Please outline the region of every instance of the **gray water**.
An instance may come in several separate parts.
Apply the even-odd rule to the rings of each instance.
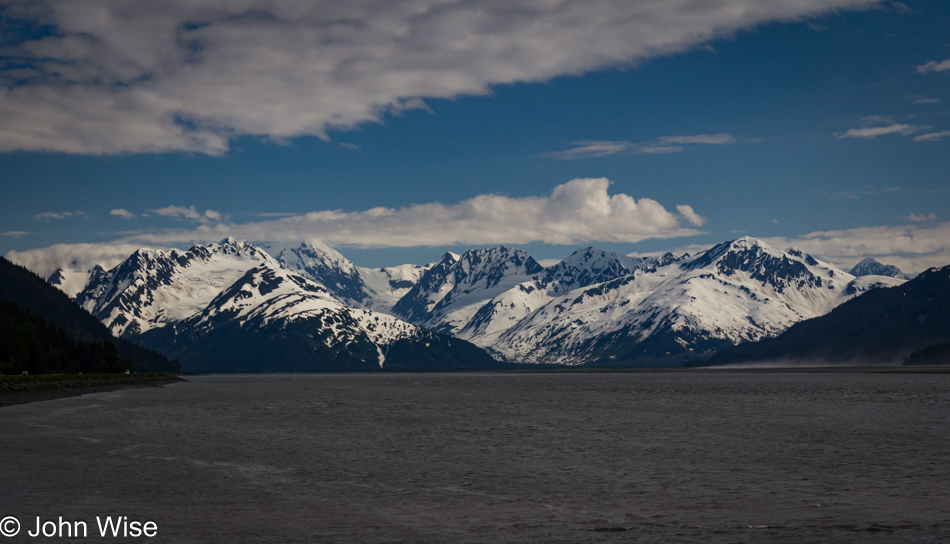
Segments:
[[[87,521],[90,541],[98,541],[95,516],[120,515],[156,522],[159,535],[150,542],[491,542],[950,542],[950,375],[778,374],[695,372],[567,375],[456,374],[199,376],[184,384],[90,395],[0,409],[0,517],[15,515],[25,531],[8,542],[65,541],[69,539],[22,538],[37,518]]]

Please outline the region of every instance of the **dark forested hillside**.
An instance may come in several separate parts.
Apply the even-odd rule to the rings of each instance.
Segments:
[[[46,361],[49,372],[69,371],[73,366],[60,356],[65,348],[57,339],[59,334],[72,341],[79,350],[82,346],[107,345],[104,350],[111,350],[118,360],[130,360],[138,372],[176,372],[180,370],[178,364],[155,352],[114,337],[104,325],[61,292],[27,269],[0,257],[0,301],[7,301],[12,308],[17,308],[26,313],[17,313],[9,308],[5,309],[2,336],[15,343],[10,345],[10,350],[36,349],[36,344],[30,344],[28,329],[32,329],[42,349],[50,348],[50,352],[38,357],[37,361]],[[103,355],[98,360],[111,361],[110,356]],[[18,334],[26,335],[26,339],[19,339]],[[62,361],[64,366],[60,367],[56,361]]]
[[[118,373],[134,369],[131,360],[119,357],[114,345],[108,341],[77,341],[66,334],[62,328],[51,326],[40,316],[29,312],[7,301],[0,301],[0,374],[18,374],[26,370],[29,374],[60,373]]]
[[[923,349],[914,352],[909,355],[904,364],[907,365],[950,365],[950,342],[931,345]]]

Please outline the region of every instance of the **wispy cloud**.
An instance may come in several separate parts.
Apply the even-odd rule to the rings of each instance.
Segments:
[[[53,31],[4,46],[4,55],[31,68],[13,73],[0,70],[0,118],[4,119],[0,150],[42,150],[94,154],[183,151],[217,154],[228,152],[231,137],[254,135],[280,141],[309,134],[327,139],[329,130],[350,129],[408,109],[425,109],[425,98],[452,99],[465,95],[487,95],[495,85],[540,81],[611,67],[628,67],[640,60],[679,52],[760,24],[808,19],[842,10],[879,5],[881,0],[710,0],[695,2],[594,0],[546,2],[352,0],[344,2],[246,0],[239,2],[100,2],[92,9],[84,3],[54,0],[5,2],[4,17],[25,20]]]
[[[842,191],[821,193],[825,196],[835,199],[844,199],[855,200],[865,196],[888,194],[911,194],[911,190],[898,186],[893,187],[877,188],[868,188],[849,191]]]
[[[891,2],[890,5],[896,12],[904,14],[910,14],[915,12],[911,7],[906,4],[902,2]]]
[[[683,151],[684,148],[680,146],[672,146],[654,145],[637,148],[637,153],[646,154],[660,154],[677,153]]]
[[[896,226],[881,226],[814,232],[797,237],[778,237],[765,240],[778,247],[797,247],[814,256],[846,268],[868,255],[896,265],[906,272],[918,272],[930,267],[950,265],[950,221],[931,226],[912,224]]]
[[[911,214],[902,218],[902,220],[916,222],[924,222],[938,219],[936,213],[924,214],[911,213]]]
[[[109,212],[111,216],[116,216],[125,219],[133,219],[137,216],[135,214],[123,208],[117,208],[119,209],[114,209]]]
[[[583,140],[570,143],[575,147],[560,151],[543,153],[539,156],[561,160],[566,160],[581,159],[599,157],[633,152],[637,148],[637,144],[626,141],[605,141]]]
[[[0,236],[4,236],[8,237],[17,238],[28,235],[33,233],[27,231],[8,231],[6,232],[0,233]]]
[[[950,131],[942,131],[940,132],[928,133],[917,136],[914,139],[914,141],[921,142],[934,142],[942,140],[943,138],[950,137]]]
[[[920,131],[923,127],[898,123],[885,126],[874,127],[852,128],[843,133],[836,134],[837,138],[841,139],[846,138],[854,138],[873,139],[879,136],[891,134],[895,134],[908,135]]]
[[[665,136],[649,142],[637,143],[626,141],[611,141],[585,140],[570,142],[574,147],[560,151],[543,153],[538,156],[562,160],[568,160],[592,158],[621,154],[655,154],[676,153],[684,150],[683,145],[726,145],[734,143],[736,139],[728,134],[705,134],[681,136]]]
[[[86,213],[82,211],[69,212],[68,210],[63,212],[44,212],[33,215],[34,219],[39,221],[62,220],[75,216],[83,217],[87,217]]]
[[[942,61],[930,61],[925,64],[917,66],[917,72],[921,73],[942,72],[950,70],[950,58]]]
[[[47,278],[60,268],[69,269],[89,270],[98,265],[106,269],[110,269],[124,260],[144,245],[139,243],[106,243],[94,244],[82,243],[80,244],[57,244],[48,247],[23,251],[10,251],[4,256],[9,260],[26,267],[43,277]]]
[[[936,98],[926,97],[911,97],[916,99],[912,102],[915,104],[939,104],[941,99]]]
[[[726,145],[734,143],[737,140],[732,136],[725,133],[717,134],[704,134],[684,136],[668,136],[659,138],[659,144],[697,144],[720,145]]]

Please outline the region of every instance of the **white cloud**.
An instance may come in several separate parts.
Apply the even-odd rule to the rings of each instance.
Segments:
[[[897,123],[886,126],[874,127],[854,128],[850,129],[843,133],[835,135],[839,138],[856,138],[873,139],[880,135],[896,134],[907,135],[919,131],[922,127],[905,124],[899,124]]]
[[[736,141],[734,137],[728,134],[701,134],[699,135],[661,137],[654,141],[640,144],[628,141],[613,141],[583,140],[571,142],[574,147],[562,151],[543,153],[539,156],[562,160],[567,160],[591,158],[627,153],[650,154],[657,154],[674,153],[684,151],[682,145],[698,144],[719,145],[731,144]]]
[[[75,215],[75,216],[86,217],[86,213],[82,211],[77,211],[73,212],[66,211],[62,212],[44,212],[33,215],[34,219],[39,221],[60,220],[66,219]]]
[[[950,265],[950,221],[931,226],[910,225],[866,227],[851,229],[813,232],[799,237],[787,237],[765,238],[767,242],[778,247],[797,247],[816,257],[836,264],[846,269],[867,256],[872,256],[881,261],[896,265],[906,272],[919,272],[931,267]]]
[[[677,205],[676,208],[679,213],[692,224],[698,227],[704,225],[707,219],[697,214],[690,205]]]
[[[636,148],[636,144],[626,141],[604,141],[583,140],[570,143],[576,147],[565,150],[554,152],[543,153],[539,156],[562,160],[569,160],[599,157],[630,152]]]
[[[0,236],[5,236],[14,238],[18,238],[26,235],[33,234],[28,231],[8,231],[6,232],[0,233]]]
[[[939,104],[940,100],[938,98],[920,97],[914,100],[913,104]]]
[[[941,72],[950,70],[950,58],[942,61],[932,61],[925,63],[927,64],[917,66],[918,73]]]
[[[25,266],[42,277],[47,278],[60,268],[71,268],[85,271],[91,269],[97,264],[106,269],[110,269],[124,260],[130,255],[142,247],[142,244],[118,243],[107,243],[103,244],[56,244],[50,247],[23,251],[10,251],[5,256],[9,261]]]
[[[195,206],[186,207],[170,205],[165,207],[151,210],[148,210],[157,215],[170,218],[185,218],[199,223],[206,224],[213,222],[217,222],[221,220],[221,214],[213,210],[206,210],[203,214],[197,211]]]
[[[65,219],[73,214],[70,212],[42,212],[33,216],[35,220],[46,221],[54,219],[59,220]]]
[[[708,0],[701,2],[658,0],[525,0],[520,2],[420,0],[285,1],[255,0],[172,0],[161,2],[46,0],[9,0],[4,3],[4,17],[28,19],[56,30],[43,38],[5,44],[2,54],[29,68],[0,72],[0,151],[47,150],[93,154],[184,150],[213,154],[226,153],[232,136],[255,135],[282,141],[307,134],[326,138],[328,129],[351,129],[363,123],[379,121],[388,113],[427,108],[422,99],[488,94],[492,85],[542,81],[608,67],[626,67],[644,59],[671,54],[768,22],[801,20],[845,9],[859,9],[881,4],[879,0]]]
[[[922,142],[934,142],[939,141],[946,137],[950,137],[950,131],[943,131],[941,132],[929,133],[920,135],[915,137],[913,141]]]
[[[909,14],[914,13],[913,9],[905,3],[899,2],[891,2],[891,6],[896,12],[904,14]]]
[[[317,238],[333,246],[377,247],[397,247],[545,242],[553,244],[571,244],[600,241],[615,242],[635,242],[651,238],[667,238],[700,234],[696,229],[682,226],[681,221],[697,226],[706,221],[688,206],[677,206],[679,214],[668,211],[659,203],[648,198],[637,199],[625,194],[608,195],[609,179],[576,179],[555,187],[548,196],[513,197],[492,194],[479,196],[454,204],[430,203],[413,205],[397,209],[380,207],[354,212],[325,210],[284,218],[241,224],[202,225],[195,229],[176,229],[136,235],[133,240],[166,244],[217,240],[225,236],[251,240],[275,242]]]
[[[114,209],[110,211],[110,215],[119,217],[125,219],[133,219],[137,216],[135,214],[123,208],[117,208],[119,209]]]
[[[576,147],[560,151],[554,152],[542,153],[539,156],[562,160],[569,160],[599,157],[630,152],[636,146],[632,142],[622,141],[601,141],[583,140],[570,143]]]
[[[908,221],[919,222],[923,222],[927,221],[936,220],[937,215],[933,213],[927,214],[923,214],[911,213],[911,214],[901,219]]]
[[[683,147],[679,146],[664,146],[654,145],[652,146],[648,146],[638,149],[638,153],[647,154],[660,154],[677,153],[683,151]]]
[[[688,136],[671,136],[658,138],[661,144],[698,144],[721,145],[733,144],[736,141],[734,137],[728,134],[722,133],[718,134],[704,134]]]
[[[867,188],[859,190],[844,191],[823,193],[822,194],[830,198],[839,199],[846,199],[855,200],[867,196],[890,194],[903,194],[908,195],[913,194],[913,192],[900,186],[891,186],[893,187],[875,188]]]

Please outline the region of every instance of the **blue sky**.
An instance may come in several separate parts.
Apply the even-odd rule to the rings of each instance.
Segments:
[[[577,247],[591,245],[624,253],[687,250],[748,234],[800,248],[845,267],[869,254],[913,272],[950,261],[950,6],[945,2],[880,2],[857,0],[793,0],[778,6],[755,0],[714,0],[700,13],[687,2],[564,2],[555,10],[544,2],[447,4],[422,0],[393,5],[364,2],[283,4],[266,11],[229,12],[229,3],[210,1],[131,9],[121,3],[0,2],[4,45],[0,61],[0,181],[0,253],[62,261],[80,254],[102,259],[136,245],[184,246],[229,235],[258,241],[320,237],[362,266],[432,261],[444,251],[503,244],[524,248],[540,259],[564,257]]]

